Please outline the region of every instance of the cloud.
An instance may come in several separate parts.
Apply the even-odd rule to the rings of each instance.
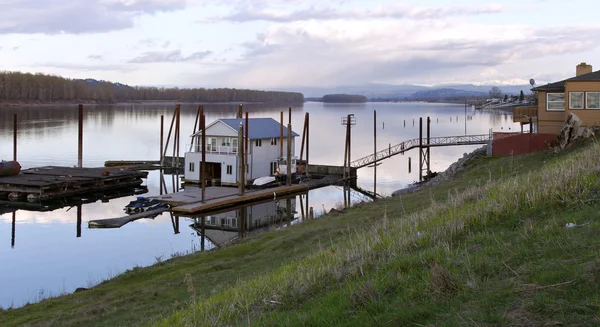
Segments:
[[[101,55],[90,55],[86,58],[92,60],[102,60],[103,58],[103,56]]]
[[[93,33],[120,30],[133,27],[135,18],[143,15],[185,9],[187,0],[81,0],[59,1],[37,0],[3,0],[0,4],[0,34],[33,34],[37,33],[50,34],[66,33],[70,34]]]
[[[233,70],[226,72],[220,71],[213,77],[223,79],[226,85],[247,86],[251,85],[265,87],[359,84],[369,82],[396,83],[437,83],[454,80],[459,76],[476,76],[490,80],[502,77],[488,69],[510,65],[521,65],[528,60],[536,61],[541,58],[591,51],[598,46],[594,41],[600,33],[600,25],[544,27],[540,28],[524,25],[498,25],[473,23],[460,19],[441,19],[432,21],[412,20],[362,21],[307,21],[272,25],[256,36],[254,41],[241,44],[244,52]],[[505,79],[529,78],[534,72],[504,71]],[[481,76],[482,71],[487,71],[489,76]]]
[[[455,16],[490,14],[502,13],[504,9],[501,5],[467,6],[441,7],[419,7],[401,4],[394,4],[392,5],[382,5],[370,10],[342,10],[330,8],[319,8],[312,6],[306,9],[291,11],[267,8],[259,9],[252,7],[247,7],[229,15],[213,18],[213,20],[222,20],[238,22],[262,21],[279,22],[292,22],[310,20],[337,20],[341,19],[345,20],[400,19],[437,19]]]
[[[98,72],[111,71],[124,73],[127,72],[131,72],[136,70],[136,68],[130,65],[116,64],[90,64],[68,63],[46,62],[42,63],[37,63],[31,66],[42,68],[55,68],[69,71],[86,72]]]
[[[172,62],[183,62],[199,60],[203,59],[213,53],[211,51],[207,51],[195,52],[188,56],[183,56],[181,50],[177,50],[169,51],[157,51],[147,52],[137,57],[130,60],[129,63],[149,63]]]

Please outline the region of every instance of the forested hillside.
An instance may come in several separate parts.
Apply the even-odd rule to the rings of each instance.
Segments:
[[[214,89],[195,88],[191,89],[146,87],[132,87],[127,85],[90,79],[82,80],[65,78],[57,76],[16,72],[0,72],[0,102],[50,102],[89,101],[105,103],[110,103],[130,101],[156,101],[160,100],[208,102],[278,102],[282,103],[303,102],[304,98],[301,93],[222,88]]]

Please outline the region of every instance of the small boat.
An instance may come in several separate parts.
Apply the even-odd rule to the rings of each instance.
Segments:
[[[125,205],[124,211],[129,214],[138,213],[156,209],[161,208],[168,208],[168,204],[156,199],[149,199],[142,196],[138,196],[136,200],[132,201],[126,206]]]
[[[277,183],[277,181],[276,177],[272,176],[264,176],[266,177],[261,177],[254,180],[253,185],[254,188],[267,188],[273,186]]]
[[[16,161],[0,161],[0,177],[14,176],[18,175],[21,169],[21,168],[20,164]]]

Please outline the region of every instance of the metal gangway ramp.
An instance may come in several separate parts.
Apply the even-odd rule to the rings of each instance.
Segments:
[[[396,155],[401,154],[415,148],[424,148],[446,146],[469,145],[488,144],[491,138],[491,134],[481,134],[477,135],[450,136],[440,137],[433,137],[429,138],[429,144],[426,139],[415,138],[389,147],[385,149],[353,161],[351,162],[350,167],[356,169],[372,165],[378,162]]]

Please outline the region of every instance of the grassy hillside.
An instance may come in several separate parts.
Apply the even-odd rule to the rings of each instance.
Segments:
[[[511,158],[480,158],[454,180],[410,194],[355,207],[343,214],[333,214],[281,231],[264,234],[219,251],[190,255],[126,273],[91,290],[0,313],[0,326],[69,326],[88,325],[111,326],[139,324],[165,326],[273,325],[342,326],[581,326],[599,325],[600,259],[598,255],[600,228],[600,182],[599,167],[600,147],[595,143],[557,155],[550,152]],[[566,228],[564,224],[574,222],[586,226]]]

